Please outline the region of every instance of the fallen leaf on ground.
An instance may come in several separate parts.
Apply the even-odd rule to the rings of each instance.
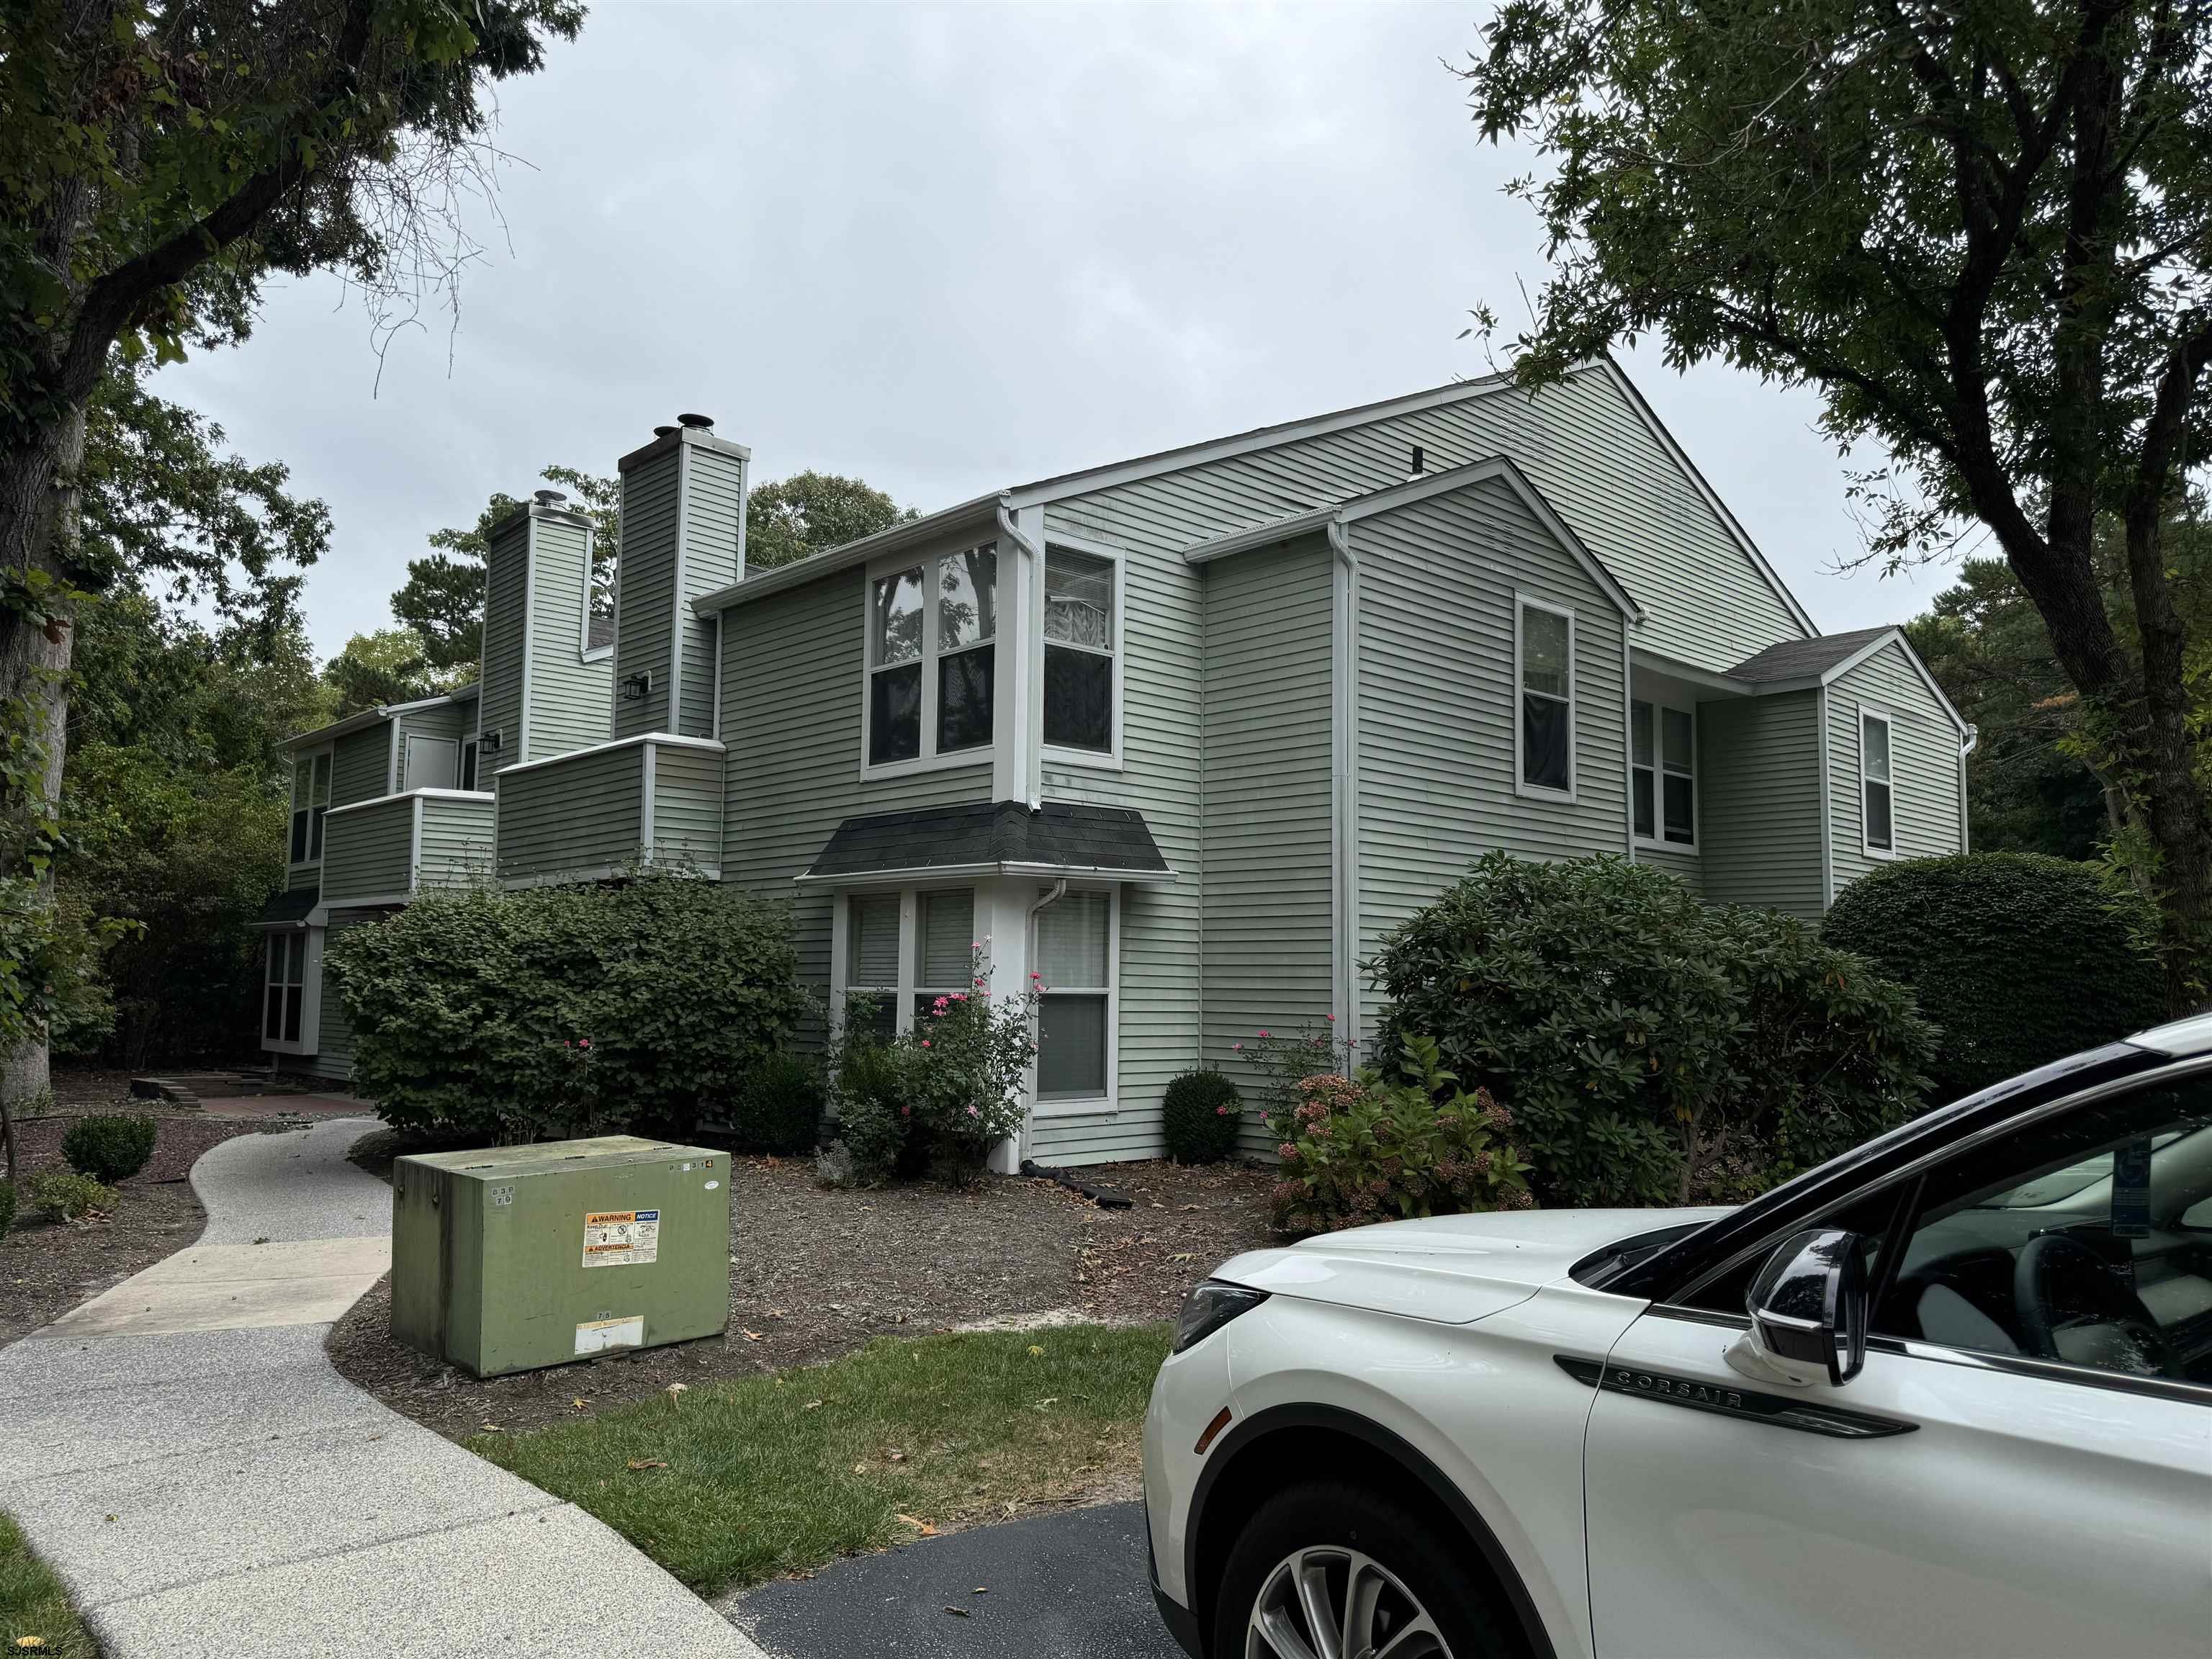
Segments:
[[[938,1530],[933,1524],[911,1515],[902,1512],[895,1515],[895,1519],[916,1529],[921,1536],[933,1536],[938,1534]]]
[[[757,1342],[763,1340],[763,1334],[749,1329],[743,1329],[742,1334],[744,1339],[749,1341]]]
[[[665,1468],[669,1467],[665,1460],[649,1459],[631,1459],[627,1462],[626,1468],[631,1471],[638,1471],[653,1468]]]
[[[688,1391],[690,1385],[680,1382],[672,1382],[667,1386],[665,1392],[669,1395],[672,1406],[680,1403],[678,1397],[684,1392]]]
[[[970,1616],[969,1610],[958,1607],[948,1606],[943,1610],[947,1613],[956,1617],[967,1618]]]
[[[482,1430],[485,1431],[496,1432],[503,1431],[501,1425],[487,1420],[481,1425]]]
[[[822,1400],[817,1399],[805,1402],[802,1409],[811,1411],[820,1407],[823,1403]]]
[[[1031,1345],[1027,1349],[1028,1353],[1032,1358],[1043,1357],[1045,1351],[1042,1346]]]
[[[587,1409],[588,1402],[586,1399],[580,1397],[572,1398],[572,1406],[574,1409],[580,1410]]]
[[[883,1455],[885,1462],[894,1463],[903,1462],[906,1456],[904,1450],[895,1449],[888,1449]]]

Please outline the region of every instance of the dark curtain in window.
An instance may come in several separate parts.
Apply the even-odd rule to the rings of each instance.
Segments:
[[[873,764],[916,758],[920,754],[921,669],[918,663],[878,672],[871,678],[870,759]]]
[[[1570,787],[1569,732],[1569,706],[1564,702],[1548,697],[1523,694],[1523,781],[1529,786],[1565,790]]]
[[[1111,752],[1113,745],[1112,712],[1113,658],[1085,650],[1048,645],[1045,652],[1043,741],[1048,746]]]
[[[1656,834],[1653,796],[1653,775],[1650,770],[1638,768],[1632,772],[1634,833],[1640,837],[1653,838]]]
[[[939,678],[938,751],[943,753],[989,744],[992,738],[994,683],[994,647],[987,645],[940,659],[939,665]]]
[[[290,851],[290,861],[295,864],[304,861],[307,857],[307,840],[308,812],[304,809],[293,814],[291,823]]]

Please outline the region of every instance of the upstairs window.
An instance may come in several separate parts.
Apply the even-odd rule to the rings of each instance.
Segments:
[[[1895,852],[1892,769],[1891,721],[1887,714],[1863,709],[1861,714],[1860,764],[1864,850],[1870,854],[1888,854]]]
[[[1116,601],[1118,566],[1115,560],[1083,554],[1054,545],[1048,547],[1045,563],[1042,741],[1045,747],[1110,757],[1115,750],[1115,688],[1118,647]]]
[[[870,583],[867,621],[869,673],[866,756],[870,766],[892,765],[988,747],[992,741],[995,699],[996,556],[994,545],[987,544],[876,575]]]
[[[1694,716],[1686,711],[1638,701],[1632,703],[1632,785],[1635,836],[1640,840],[1690,847],[1695,846]]]
[[[1518,713],[1516,784],[1522,792],[1571,798],[1574,787],[1573,612],[1523,597],[1516,599],[1516,652]]]
[[[319,860],[322,854],[323,822],[329,804],[331,752],[325,750],[311,757],[301,757],[295,762],[289,856],[292,864]]]
[[[458,787],[464,792],[476,792],[478,787],[478,771],[479,745],[477,740],[472,738],[465,741],[462,746]]]

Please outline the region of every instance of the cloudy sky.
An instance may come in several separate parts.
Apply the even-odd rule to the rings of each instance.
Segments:
[[[1475,375],[1488,367],[1477,344],[1456,337],[1480,301],[1516,319],[1544,269],[1531,214],[1500,190],[1531,158],[1479,143],[1447,61],[1463,62],[1487,8],[1479,3],[1325,7],[770,5],[599,0],[580,41],[555,52],[548,72],[501,90],[500,220],[476,216],[487,256],[465,279],[458,320],[432,311],[377,357],[368,317],[331,280],[272,289],[251,343],[165,373],[161,390],[217,417],[242,453],[289,462],[297,487],[333,508],[336,544],[307,586],[309,626],[322,653],[389,620],[387,598],[433,528],[471,520],[492,489],[526,494],[548,462],[605,471],[678,410],[702,410],[752,449],[758,479],[811,467],[857,475],[925,511],[996,487]],[[1630,374],[1826,629],[1904,618],[1942,585],[1835,574],[1857,544],[1838,461],[1813,430],[1815,404],[1717,367],[1678,379],[1650,346],[1626,355]]]

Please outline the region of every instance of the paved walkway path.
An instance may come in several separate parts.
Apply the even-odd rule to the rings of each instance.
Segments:
[[[382,1273],[389,1255],[389,1189],[343,1159],[372,1121],[345,1118],[297,1133],[239,1137],[210,1150],[191,1178],[210,1217],[201,1241],[0,1353],[0,1499],[65,1580],[110,1659],[348,1659],[368,1653],[523,1656],[650,1652],[658,1659],[760,1659],[758,1649],[602,1523],[387,1409],[335,1373],[322,1350],[331,1322]]]

